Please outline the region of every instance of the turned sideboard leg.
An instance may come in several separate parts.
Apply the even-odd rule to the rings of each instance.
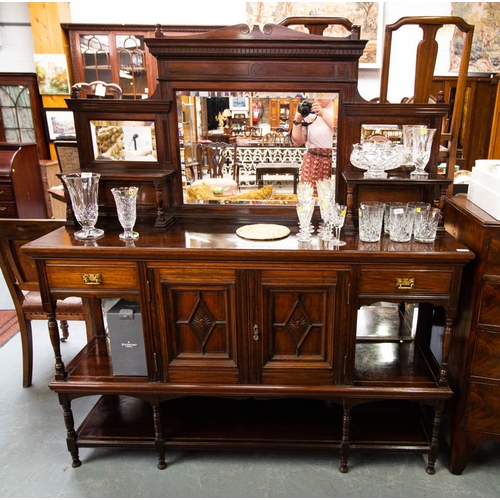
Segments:
[[[54,310],[50,312],[47,312],[49,336],[54,353],[55,361],[55,379],[60,381],[61,380],[65,380],[67,376],[64,363],[63,364],[62,357],[60,347],[60,339],[59,330],[57,322],[55,318],[55,314]]]
[[[73,414],[71,408],[71,403],[69,399],[64,395],[59,395],[60,403],[63,409],[64,420],[67,432],[66,441],[68,450],[72,457],[72,467],[75,468],[81,466],[81,462],[79,458],[79,452],[77,442],[77,434],[74,428],[74,421]]]
[[[350,431],[351,413],[351,409],[344,406],[343,413],[342,440],[341,438],[341,457],[340,472],[344,473],[348,473],[348,460],[350,448]]]
[[[158,469],[162,470],[166,469],[167,465],[165,458],[165,449],[163,435],[162,431],[161,412],[159,403],[152,405],[153,412],[153,416],[155,435],[155,449],[158,455]]]
[[[431,475],[435,474],[435,463],[438,456],[439,448],[439,437],[441,421],[441,417],[443,408],[443,403],[439,401],[436,405],[432,431],[432,435],[431,439],[430,450],[428,457],[428,462],[426,472]]]
[[[347,184],[347,198],[346,202],[347,210],[345,222],[345,232],[353,232],[355,228],[353,220],[353,202],[354,184]]]

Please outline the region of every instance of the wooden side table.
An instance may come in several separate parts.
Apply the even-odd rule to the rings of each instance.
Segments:
[[[296,194],[297,192],[297,186],[299,178],[299,173],[300,165],[296,163],[261,163],[256,166],[256,182],[258,187],[261,188],[263,187],[263,175],[293,175],[293,193]]]

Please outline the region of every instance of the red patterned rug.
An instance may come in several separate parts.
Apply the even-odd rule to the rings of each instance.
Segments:
[[[17,319],[17,315],[15,310],[2,310],[0,313],[0,348],[13,337],[19,331],[19,327]]]

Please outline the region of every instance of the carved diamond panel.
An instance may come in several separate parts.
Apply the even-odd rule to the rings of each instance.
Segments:
[[[215,325],[215,320],[201,297],[196,305],[192,315],[188,322],[194,332],[200,341],[203,347],[210,334],[213,330]]]

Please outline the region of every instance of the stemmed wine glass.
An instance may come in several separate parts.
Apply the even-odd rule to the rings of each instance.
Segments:
[[[125,241],[138,239],[139,233],[133,230],[136,219],[136,204],[138,188],[133,186],[131,187],[126,187],[112,188],[111,190],[115,200],[119,221],[124,230],[124,232],[119,235],[119,238]]]
[[[344,224],[347,210],[347,206],[335,203],[332,208],[332,223],[334,230],[334,238],[332,241],[333,245],[338,246],[342,246],[346,244],[346,242],[340,240],[340,231]]]
[[[297,207],[297,213],[299,220],[299,224],[300,230],[298,234],[298,240],[304,242],[311,241],[311,235],[314,230],[311,224],[311,220],[314,209],[313,186],[309,183],[300,183],[297,187],[298,202]]]
[[[81,240],[95,240],[103,235],[104,231],[95,227],[98,217],[98,189],[100,174],[89,172],[82,172],[63,175],[61,177],[68,191],[70,198],[74,214],[78,222],[83,228],[74,234],[75,238]]]
[[[323,227],[318,232],[322,240],[327,241],[333,241],[333,227],[331,223],[333,214],[332,210],[335,203],[335,185],[333,179],[325,179],[317,181],[317,191],[321,217],[323,221]]]

